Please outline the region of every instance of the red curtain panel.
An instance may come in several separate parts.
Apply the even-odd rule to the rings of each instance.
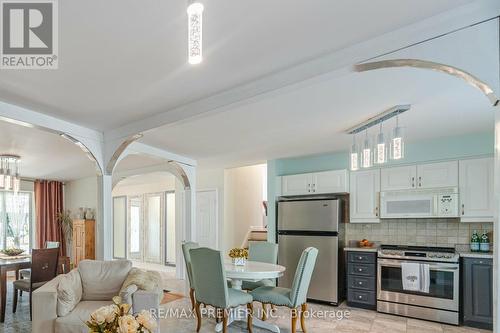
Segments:
[[[66,256],[66,245],[62,228],[57,218],[58,214],[64,211],[63,204],[63,183],[58,181],[36,180],[34,189],[35,191],[36,228],[36,244],[37,248],[44,248],[46,241],[56,241],[60,242],[60,256]]]

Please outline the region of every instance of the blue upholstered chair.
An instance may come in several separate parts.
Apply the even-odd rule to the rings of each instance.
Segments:
[[[197,324],[197,332],[199,332],[201,325],[201,317],[200,304],[210,305],[216,308],[217,312],[222,311],[223,333],[227,333],[227,326],[229,314],[228,309],[244,305],[248,307],[248,331],[252,333],[252,296],[248,293],[227,287],[226,276],[221,252],[207,248],[190,249],[192,275],[195,288],[195,308],[198,321]]]
[[[300,306],[301,326],[303,332],[306,332],[305,323],[305,313],[307,310],[307,294],[314,269],[318,253],[316,248],[309,247],[303,251],[297,267],[291,289],[286,288],[266,286],[260,287],[252,291],[251,294],[253,297],[254,301],[260,302],[264,304],[270,304],[278,306],[285,306],[291,309],[292,313],[292,333],[296,333],[296,325]]]
[[[194,294],[195,292],[193,279],[191,267],[191,263],[190,250],[195,248],[199,248],[199,244],[195,242],[183,242],[182,244],[182,248],[186,269],[189,283],[190,287],[190,298],[193,311],[195,306],[195,301]]]
[[[266,242],[258,242],[254,241],[249,243],[249,260],[252,261],[268,263],[272,264],[276,264],[278,259],[278,245],[274,243]],[[242,289],[250,291],[263,286],[276,286],[276,281],[273,279],[265,279],[260,281],[254,282],[247,281],[243,281]],[[264,322],[267,318],[267,313],[266,304],[262,304],[263,311],[262,312],[262,319]]]

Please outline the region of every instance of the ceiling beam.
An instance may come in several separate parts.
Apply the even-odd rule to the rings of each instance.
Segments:
[[[205,98],[172,108],[160,113],[109,131],[104,131],[105,140],[114,140],[173,124],[206,114],[227,110],[230,106],[248,99],[263,97],[267,94],[293,85],[302,83],[324,74],[334,72],[343,73],[346,69],[350,70],[354,64],[366,61],[413,45],[421,42],[492,18],[500,15],[500,3],[496,0],[486,0],[474,2],[435,16],[397,30],[346,48],[287,68]]]

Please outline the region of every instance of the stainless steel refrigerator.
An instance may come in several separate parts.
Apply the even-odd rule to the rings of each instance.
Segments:
[[[344,240],[344,222],[345,200],[341,197],[328,197],[320,198],[302,197],[287,198],[281,197],[277,204],[277,234],[279,249],[279,264],[287,267],[284,276],[277,281],[279,286],[290,288],[292,284],[298,262],[303,250],[308,247],[316,247],[319,251],[315,268],[309,289],[308,296],[309,300],[324,302],[337,305],[343,300],[344,292],[344,258],[343,254]]]

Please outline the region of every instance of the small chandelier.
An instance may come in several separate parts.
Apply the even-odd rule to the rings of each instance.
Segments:
[[[202,3],[201,3],[196,0],[189,0],[188,3],[187,13],[188,15],[188,62],[191,64],[198,64],[202,62],[202,34],[203,24],[202,20],[204,7]]]
[[[11,190],[15,192],[13,193],[18,193],[20,189],[20,183],[19,166],[20,156],[16,155],[4,154],[0,156],[0,189],[9,191]]]

